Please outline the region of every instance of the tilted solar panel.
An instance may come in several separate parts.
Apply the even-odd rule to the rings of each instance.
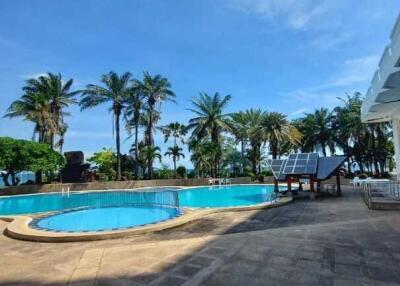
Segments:
[[[268,161],[268,163],[272,171],[275,178],[279,178],[280,173],[281,175],[282,170],[284,167],[286,160],[282,160],[280,159],[278,160],[274,160]]]
[[[318,162],[318,154],[316,153],[302,153],[300,154],[292,154],[288,156],[287,162],[284,169],[283,170],[283,175],[287,175],[316,174],[317,170]]]
[[[319,180],[325,180],[332,176],[337,169],[347,160],[347,156],[336,156],[332,157],[323,157],[319,159],[317,178]]]

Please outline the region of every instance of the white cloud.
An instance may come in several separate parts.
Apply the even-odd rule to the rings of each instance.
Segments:
[[[283,101],[287,103],[297,103],[310,104],[322,106],[330,106],[337,103],[337,98],[343,96],[344,92],[350,92],[354,91],[361,86],[365,86],[365,89],[369,83],[378,64],[379,58],[376,54],[364,57],[349,59],[345,61],[336,67],[335,68],[336,71],[324,84],[316,86],[301,88],[291,91],[283,93]]]
[[[334,87],[337,86],[349,86],[357,83],[364,82],[371,80],[374,72],[378,65],[379,60],[379,56],[374,55],[364,57],[351,59],[345,61],[342,65],[341,70],[337,76],[330,81],[329,85]]]
[[[299,115],[301,115],[309,111],[309,109],[307,108],[303,108],[299,109],[295,111],[288,114],[288,117],[291,118],[295,117]]]
[[[354,33],[349,31],[338,31],[340,32],[326,33],[322,33],[314,38],[311,43],[311,45],[317,48],[324,50],[330,49],[340,45],[350,40],[351,40],[354,35]]]
[[[246,13],[261,15],[270,21],[276,21],[280,19],[283,19],[284,24],[289,28],[297,30],[306,28],[313,23],[323,21],[327,21],[329,14],[336,6],[337,1],[327,1],[305,0],[301,1],[297,0],[234,0],[229,2],[230,6],[233,8]]]

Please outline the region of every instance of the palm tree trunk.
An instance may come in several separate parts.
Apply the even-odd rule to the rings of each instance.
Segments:
[[[241,154],[242,168],[241,172],[243,175],[245,168],[244,153],[245,152],[244,147],[244,142],[242,139],[241,144]]]
[[[174,155],[173,159],[174,169],[174,178],[177,179],[176,163],[176,159]]]
[[[152,134],[153,130],[153,106],[150,106],[149,114],[148,131],[148,145],[152,146],[153,144],[153,138]]]
[[[148,176],[150,180],[152,179],[153,175],[153,168],[152,164],[153,166],[153,161],[151,160],[149,160],[148,167]]]
[[[321,144],[321,147],[324,158],[325,157],[327,156],[326,148],[325,144]]]
[[[120,112],[121,111],[117,110],[115,112],[115,122],[116,140],[117,158],[117,180],[120,181],[121,179],[121,163],[120,144]]]
[[[138,118],[135,118],[135,180],[138,180],[139,176],[138,174],[139,172],[139,159],[138,155],[139,150],[138,141],[138,129],[139,127]]]

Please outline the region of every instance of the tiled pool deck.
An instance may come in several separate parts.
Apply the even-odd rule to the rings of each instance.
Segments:
[[[0,235],[0,285],[400,285],[400,212],[378,211],[368,210],[358,192],[345,188],[342,198],[327,198],[314,201],[299,201],[279,208],[254,211],[219,213],[210,215],[192,224],[154,234],[106,241],[79,243],[37,243],[14,240]],[[6,222],[0,222],[0,228],[4,229]]]

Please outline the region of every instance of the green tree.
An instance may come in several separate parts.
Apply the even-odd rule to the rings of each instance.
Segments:
[[[183,142],[184,144],[184,137],[187,133],[187,129],[185,125],[181,124],[178,122],[173,122],[169,124],[161,127],[160,128],[164,135],[165,143],[167,142],[170,137],[172,137],[174,141],[174,146],[177,146],[177,141],[180,140],[182,144]]]
[[[4,117],[12,118],[19,117],[23,117],[25,121],[29,121],[35,124],[34,128],[33,137],[34,140],[36,133],[38,136],[38,142],[43,144],[46,140],[49,121],[51,124],[51,116],[48,101],[45,95],[36,93],[26,93],[20,99],[13,102],[8,109]]]
[[[221,134],[224,130],[229,130],[229,125],[227,121],[229,114],[225,114],[224,110],[227,106],[232,96],[228,95],[221,98],[220,94],[218,92],[211,96],[205,93],[200,93],[198,97],[195,97],[192,101],[193,108],[189,110],[195,114],[195,117],[190,119],[189,122],[188,129],[193,129],[192,133],[192,137],[202,140],[202,139],[209,138],[214,145],[218,148],[214,153],[213,164],[213,176],[216,176],[219,170],[219,166],[221,158],[221,148],[222,148],[220,140]]]
[[[246,157],[245,159],[246,146],[249,139],[249,134],[248,123],[246,115],[246,113],[242,111],[240,111],[232,114],[231,115],[231,119],[228,123],[230,127],[231,132],[234,136],[236,140],[237,141],[235,142],[240,144],[241,157],[241,173],[244,173],[244,171],[246,167]]]
[[[244,173],[241,170],[242,158],[241,154],[242,153],[237,150],[236,143],[234,139],[229,137],[226,137],[225,139],[224,137],[223,152],[222,167],[225,171],[225,176],[232,175],[237,177],[240,173]]]
[[[327,156],[327,149],[329,148],[330,152],[333,153],[335,152],[335,139],[333,130],[332,125],[332,113],[328,109],[324,108],[319,108],[313,113],[309,113],[305,114],[305,117],[301,119],[301,123],[298,123],[294,126],[301,128],[299,130],[307,140],[307,148],[311,148],[314,150],[307,150],[311,151],[320,149],[325,157]]]
[[[53,147],[55,143],[55,136],[65,134],[67,126],[64,120],[64,116],[68,114],[63,109],[76,102],[74,98],[79,91],[70,91],[73,83],[73,78],[63,82],[61,74],[48,73],[37,78],[28,79],[23,89],[24,93],[20,100],[14,101],[10,106],[5,117],[24,117],[24,119],[35,123],[35,131],[39,136],[39,142],[44,143],[48,143]]]
[[[189,142],[189,149],[192,154],[190,158],[195,168],[195,171],[198,177],[204,177],[207,173],[212,174],[212,165],[211,161],[215,158],[215,154],[220,146],[217,146],[213,143],[209,141],[200,141],[193,138]]]
[[[180,167],[177,167],[176,172],[180,178],[186,178],[187,174],[187,170],[186,167],[182,166],[178,166]]]
[[[140,150],[140,156],[145,164],[147,165],[147,175],[148,179],[152,179],[153,177],[153,169],[152,165],[154,161],[154,160],[158,159],[161,163],[162,157],[160,153],[160,148],[156,146],[146,145],[144,145]]]
[[[174,177],[176,180],[177,176],[176,162],[181,158],[179,157],[185,158],[185,156],[182,151],[183,151],[183,149],[176,145],[172,147],[169,147],[167,152],[163,155],[172,157],[173,161],[174,171]]]
[[[115,170],[115,166],[117,163],[117,157],[114,151],[110,148],[103,148],[102,151],[94,153],[93,156],[88,159],[89,162],[94,163],[97,167],[100,173],[100,176],[106,180],[115,180],[116,174]]]
[[[59,140],[56,145],[62,150],[62,146],[64,143],[65,134],[67,130],[67,125],[63,117],[69,114],[63,110],[70,105],[75,103],[75,96],[79,91],[70,91],[73,83],[73,78],[63,82],[61,74],[48,73],[37,78],[28,79],[25,85],[22,89],[24,93],[21,98],[13,102],[8,109],[5,116],[10,118],[21,117],[26,121],[31,121],[34,125],[33,139],[37,134],[39,143],[48,143],[52,149],[55,144],[55,137],[59,135]],[[41,171],[36,173],[36,183],[41,183],[42,179]]]
[[[18,182],[16,174],[23,171],[42,172],[55,172],[61,169],[65,165],[65,160],[63,156],[50,148],[48,144],[39,143],[25,140],[19,140],[8,137],[0,137],[0,169],[6,172],[1,174],[5,185],[9,185],[9,178],[11,178],[11,183],[16,186]]]
[[[258,175],[261,169],[262,153],[262,145],[265,137],[263,132],[260,132],[260,128],[261,124],[265,117],[266,112],[265,112],[260,109],[247,109],[242,114],[244,127],[247,131],[247,137],[249,142],[250,148],[247,153],[248,156],[251,162],[252,169],[252,173],[256,176]]]
[[[393,154],[392,132],[390,126],[386,123],[381,123],[363,124],[361,118],[361,106],[363,101],[361,93],[355,91],[354,95],[346,94],[346,97],[340,98],[341,105],[334,108],[332,116],[332,127],[335,133],[336,144],[349,158],[349,163],[356,163],[363,174],[365,168],[370,169],[372,164],[377,175],[384,173],[387,159],[390,160]],[[348,164],[348,172],[351,172],[351,164]]]
[[[258,128],[257,126],[255,132],[260,133],[263,138],[263,141],[268,142],[271,154],[274,160],[278,158],[279,152],[283,145],[288,142],[293,145],[297,145],[300,144],[302,138],[302,134],[289,122],[284,114],[277,112],[268,112],[263,115],[263,118]]]
[[[120,76],[113,71],[112,71],[107,74],[102,75],[100,82],[104,85],[102,86],[90,84],[86,86],[86,89],[80,91],[82,94],[82,98],[80,102],[81,110],[92,108],[101,104],[111,102],[112,106],[111,109],[113,113],[114,124],[114,128],[116,136],[117,165],[116,176],[116,180],[121,180],[121,174],[120,131],[120,116],[125,106],[124,105],[126,101],[132,93],[132,89],[130,83],[131,75],[128,71]]]
[[[160,112],[155,109],[157,103],[161,106],[162,102],[167,101],[174,101],[175,95],[171,89],[171,85],[167,78],[162,77],[161,75],[157,75],[153,76],[146,72],[145,71],[142,81],[136,80],[134,81],[134,85],[137,90],[144,96],[146,103],[146,109],[147,115],[145,119],[146,126],[145,135],[145,144],[149,146],[154,146],[153,134],[155,125],[157,121],[160,116],[159,114]],[[147,161],[149,173],[152,174],[153,163],[152,159]]]
[[[134,136],[134,148],[132,148],[134,154],[135,162],[135,179],[138,180],[139,176],[139,128],[141,125],[141,119],[143,116],[142,112],[144,104],[144,97],[139,88],[134,85],[130,94],[126,100],[126,107],[125,118],[127,122],[126,124],[126,128],[129,134],[131,134],[133,128]]]

